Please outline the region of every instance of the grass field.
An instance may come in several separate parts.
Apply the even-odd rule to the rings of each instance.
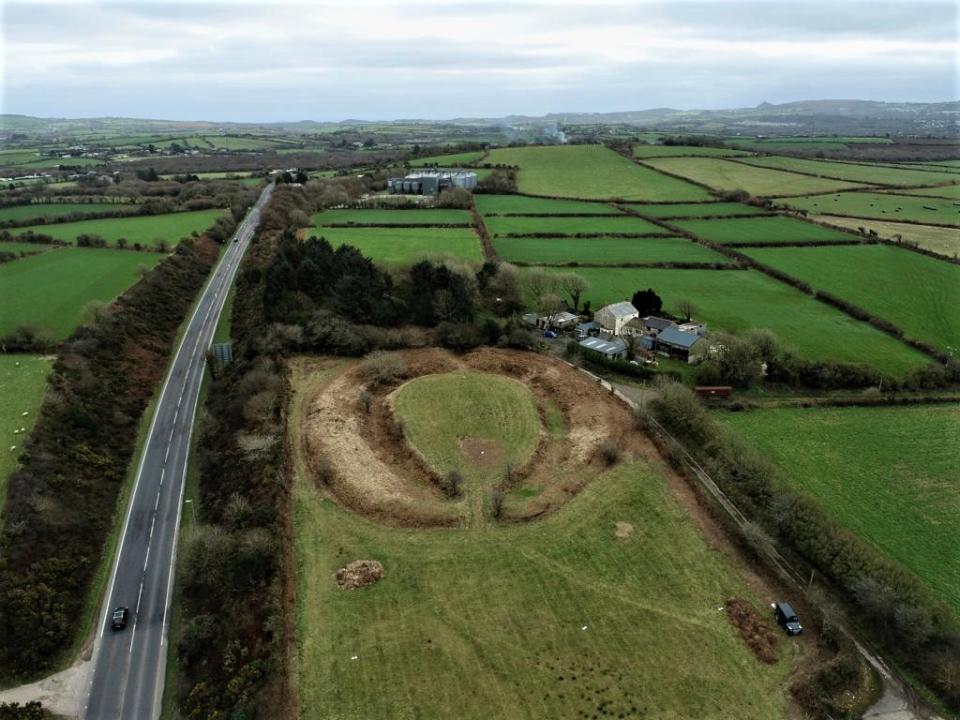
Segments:
[[[767,410],[750,413],[721,413],[717,417],[752,441],[779,466],[783,479],[814,496],[838,521],[915,572],[960,614],[960,556],[956,546],[960,525],[960,405],[936,406]]]
[[[485,154],[481,151],[474,151],[470,152],[466,152],[432,156],[411,160],[408,164],[412,167],[421,167],[431,165],[454,167],[467,165],[471,165],[479,161]]]
[[[529,213],[565,215],[572,214],[607,214],[616,215],[620,211],[608,204],[599,202],[588,202],[572,200],[557,200],[516,195],[493,195],[479,194],[474,196],[474,200],[477,211],[483,216],[509,214],[525,214]]]
[[[201,210],[203,211],[182,212],[159,215],[91,220],[17,228],[9,230],[14,235],[29,231],[51,236],[62,241],[73,242],[79,234],[87,234],[98,235],[110,243],[115,243],[118,238],[126,238],[130,244],[139,243],[145,246],[157,246],[160,241],[164,240],[172,245],[193,232],[202,232],[212,226],[215,220],[226,213],[222,210]]]
[[[907,335],[923,340],[941,349],[960,355],[960,267],[932,258],[898,248],[884,245],[858,245],[846,247],[786,248],[761,248],[745,252],[752,257],[809,283],[812,287],[830,292],[900,326]]]
[[[13,206],[0,209],[0,221],[21,220],[28,220],[36,218],[57,218],[74,212],[85,213],[91,213],[121,211],[127,211],[134,212],[138,209],[137,205],[130,203],[33,203],[35,204]]]
[[[673,220],[671,224],[693,233],[702,239],[718,244],[743,243],[775,243],[829,241],[856,241],[855,237],[843,232],[822,227],[812,223],[782,216],[768,217],[697,220]]]
[[[448,228],[309,228],[307,234],[327,238],[335,248],[345,243],[356,247],[365,255],[376,261],[388,263],[400,263],[413,261],[427,255],[446,254],[465,260],[482,260],[483,256],[479,238],[471,229]]]
[[[641,158],[685,156],[729,157],[734,156],[748,156],[752,153],[737,149],[702,146],[686,146],[646,145],[638,144],[633,147],[633,157]]]
[[[571,235],[579,233],[604,233],[617,234],[621,233],[642,234],[670,234],[664,228],[639,218],[621,215],[606,217],[513,217],[495,216],[484,219],[484,223],[491,236],[512,234],[549,233],[559,235]]]
[[[604,716],[762,720],[785,716],[785,682],[796,651],[792,643],[784,646],[780,663],[769,667],[755,660],[718,607],[730,596],[752,597],[717,551],[708,548],[660,475],[649,466],[633,462],[602,475],[557,514],[538,522],[477,528],[424,530],[388,528],[354,515],[324,497],[306,477],[294,478],[293,515],[296,580],[297,680],[302,718],[422,718],[524,718]],[[386,573],[378,584],[356,591],[339,591],[332,579],[337,568],[359,557],[381,561]],[[631,523],[635,530],[629,537],[615,537],[616,522]]]
[[[860,227],[876,231],[881,238],[893,239],[898,234],[903,240],[916,243],[921,247],[948,257],[953,257],[960,254],[960,231],[954,228],[872,220],[867,220],[824,215],[822,216],[813,216],[816,220],[856,230]]]
[[[540,427],[540,421],[535,401],[529,390],[521,383],[501,375],[477,372],[458,371],[416,378],[400,388],[394,397],[395,412],[404,425],[407,439],[419,450],[433,468],[442,475],[451,470],[461,471],[466,482],[465,492],[487,491],[495,480],[499,480],[507,464],[517,468],[527,460],[537,444]],[[470,461],[461,444],[465,440],[480,440],[489,443],[486,449],[493,457],[482,466]]]
[[[886,193],[846,192],[798,198],[787,198],[783,201],[792,207],[806,210],[812,214],[825,214],[864,217],[895,221],[899,220],[938,224],[949,224],[960,225],[960,206],[949,200],[898,195]]]
[[[0,430],[1,439],[0,444],[0,505],[5,497],[6,480],[16,467],[18,459],[34,422],[47,386],[46,379],[52,367],[53,358],[32,355],[0,354]],[[18,432],[24,427],[27,432]]]
[[[524,193],[586,199],[619,198],[626,200],[675,201],[710,200],[710,195],[701,188],[637,165],[607,148],[595,145],[502,148],[491,151],[487,161],[519,166],[519,189]]]
[[[895,167],[814,160],[776,156],[766,156],[743,160],[752,165],[782,170],[809,173],[853,182],[905,186],[927,185],[958,180],[954,174],[906,169],[899,169]]]
[[[142,266],[151,267],[165,258],[160,253],[141,253],[130,251],[76,248],[60,248],[49,252],[0,265],[0,291],[4,300],[0,303],[0,335],[8,333],[18,325],[29,324],[50,328],[59,339],[70,334],[83,317],[86,305],[93,300],[108,302],[120,294],[138,279],[138,268]]]
[[[359,225],[370,224],[454,225],[470,226],[472,222],[471,214],[465,210],[443,209],[389,210],[351,210],[328,210],[314,215],[312,219],[313,225],[318,226],[333,224],[355,223]]]
[[[23,253],[36,253],[45,252],[54,248],[55,246],[46,244],[19,242],[0,242],[0,253],[5,252],[10,252],[18,254]]]
[[[903,195],[928,197],[945,198],[956,201],[960,199],[960,185],[951,185],[947,186],[906,189],[899,189],[894,193],[889,193],[898,196]]]
[[[767,213],[761,208],[745,204],[733,202],[714,202],[712,203],[665,204],[629,204],[625,206],[643,215],[656,218],[721,216],[728,215],[762,215]]]
[[[644,161],[651,166],[702,183],[718,191],[743,190],[755,196],[795,195],[860,187],[856,184],[837,180],[830,180],[752,166],[716,158],[660,158]]]
[[[583,296],[595,308],[629,298],[639,289],[652,288],[663,298],[665,310],[676,313],[678,300],[691,300],[695,306],[694,319],[706,321],[711,329],[738,332],[753,328],[771,328],[784,343],[806,358],[867,363],[886,373],[897,375],[927,363],[925,356],[881,332],[756,271],[740,271],[604,268],[579,268],[574,271],[588,280],[591,287]]]
[[[512,262],[562,264],[571,262],[614,265],[632,263],[665,262],[729,262],[725,257],[710,249],[683,238],[500,238],[493,240],[494,248],[503,259]]]

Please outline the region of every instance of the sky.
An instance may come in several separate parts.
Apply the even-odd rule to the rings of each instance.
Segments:
[[[603,112],[652,108],[715,109],[825,98],[928,102],[958,100],[958,14],[955,0],[730,0],[489,2],[417,0],[295,3],[243,0],[228,2],[65,2],[0,0],[0,112],[49,117],[119,116],[168,119],[260,122],[310,120],[482,117],[557,112]]]

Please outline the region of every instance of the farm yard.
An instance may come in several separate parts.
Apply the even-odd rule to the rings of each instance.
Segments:
[[[592,215],[603,214],[616,215],[620,212],[612,205],[602,202],[588,202],[572,200],[559,200],[516,195],[491,195],[479,194],[474,197],[476,209],[482,216],[535,214],[542,215]]]
[[[827,242],[857,242],[857,238],[847,233],[822,227],[816,224],[782,216],[769,216],[771,217],[693,220],[671,220],[670,224],[709,242],[722,245]]]
[[[73,243],[80,234],[95,235],[101,237],[109,243],[114,243],[121,238],[125,238],[130,245],[138,243],[146,247],[158,247],[161,240],[171,246],[194,233],[201,233],[211,227],[217,219],[226,213],[222,210],[202,210],[200,211],[180,212],[158,215],[90,220],[14,228],[9,231],[14,236],[27,232],[32,232],[51,236],[58,240]]]
[[[815,177],[715,158],[664,158],[645,160],[645,164],[672,174],[682,176],[718,191],[731,191],[742,190],[754,196],[765,197],[806,194],[856,188],[862,185],[844,181]]]
[[[734,216],[741,215],[765,215],[767,211],[758,207],[741,203],[731,202],[704,202],[702,203],[633,204],[627,204],[623,206],[635,212],[648,217],[661,218],[672,218]]]
[[[757,166],[839,179],[853,182],[894,186],[917,186],[953,183],[958,182],[958,176],[949,173],[883,166],[819,160],[811,160],[778,156],[766,156],[743,159],[742,162]]]
[[[0,335],[5,335],[21,325],[32,325],[49,329],[58,340],[68,336],[82,319],[92,301],[109,302],[138,280],[139,268],[150,268],[165,258],[160,253],[141,253],[124,250],[97,249],[62,247],[40,254],[0,265],[0,285],[3,301],[0,305]]]
[[[761,273],[751,270],[704,270],[605,268],[577,268],[576,273],[589,281],[590,289],[583,294],[594,308],[628,299],[638,290],[651,287],[663,298],[666,311],[678,314],[677,303],[686,299],[694,303],[696,318],[708,323],[712,330],[743,332],[751,328],[769,328],[788,346],[807,359],[868,363],[883,373],[898,376],[927,363],[925,356],[882,332]]]
[[[484,223],[491,237],[522,234],[563,235],[591,234],[669,235],[670,231],[640,218],[620,215],[608,217],[518,217],[495,216],[485,219]]]
[[[916,573],[960,615],[960,560],[955,541],[960,533],[960,483],[955,469],[960,465],[960,405],[939,405],[910,407],[802,409],[773,409],[747,413],[718,413],[717,418],[751,442],[775,462],[784,481],[814,496],[839,522]]]
[[[0,432],[4,441],[0,451],[0,498],[4,497],[7,478],[16,469],[17,461],[36,419],[47,385],[47,376],[52,368],[53,357],[22,354],[0,354],[0,422]]]
[[[907,336],[922,340],[942,350],[956,354],[960,349],[960,314],[956,310],[960,305],[960,266],[887,245],[858,245],[847,247],[780,248],[759,248],[742,251],[751,257],[810,284],[813,288],[827,291],[899,326]]]
[[[478,261],[482,260],[482,252],[479,238],[471,228],[393,228],[371,227],[341,228],[306,228],[305,236],[325,237],[335,248],[345,244],[352,245],[374,260],[385,263],[399,263],[412,262],[430,255],[447,255],[457,259]]]
[[[820,195],[796,198],[788,198],[782,201],[791,207],[808,211],[810,214],[846,216],[894,221],[909,221],[928,224],[955,225],[960,226],[960,206],[951,200],[908,196],[889,193],[846,192],[827,195]]]
[[[954,257],[960,254],[960,232],[957,228],[875,220],[867,220],[829,215],[811,216],[815,221],[847,228],[855,231],[861,228],[875,231],[881,238],[889,239],[901,238],[904,242],[915,243],[922,248],[947,257]]]
[[[610,470],[593,470],[589,483],[550,516],[523,525],[489,520],[451,528],[390,527],[345,507],[310,478],[312,436],[333,442],[316,423],[351,385],[343,363],[319,359],[294,361],[291,424],[294,451],[293,518],[297,592],[295,661],[301,711],[305,718],[327,717],[332,708],[343,719],[416,714],[423,717],[506,718],[580,716],[755,718],[783,717],[786,700],[782,687],[798,649],[782,642],[779,663],[763,665],[753,656],[719,608],[728,597],[745,597],[759,608],[768,598],[755,596],[731,571],[723,554],[709,548],[675,498],[680,489],[667,483],[662,464],[645,460],[640,446]],[[495,384],[495,398],[483,398],[483,384],[457,366],[458,359],[434,355],[419,372],[436,373],[400,386],[395,403],[417,427],[413,441],[438,466],[462,465],[465,485],[489,483],[508,457],[526,458],[540,423],[519,375]],[[585,378],[553,376],[552,362],[525,354],[512,363],[539,402],[538,380],[561,384],[564,421],[550,431],[551,442],[573,442],[584,392],[599,392]],[[333,579],[336,569],[357,558],[374,558],[385,568],[381,581],[354,592],[339,589]],[[472,368],[506,366],[503,351],[485,351],[462,360]],[[490,451],[492,464],[479,468],[465,456],[479,457],[478,447]],[[511,502],[537,502],[542,495],[520,489]],[[519,423],[507,446],[499,422]],[[435,502],[473,505],[472,487],[461,500]],[[692,664],[699,668],[695,682],[684,681]],[[464,410],[481,401],[480,417]],[[423,438],[418,431],[447,421]],[[369,693],[371,687],[392,687],[390,693]],[[463,441],[478,432],[476,448]]]
[[[613,199],[661,201],[665,200],[686,201],[708,200],[711,196],[703,189],[638,165],[605,147],[596,145],[501,148],[491,151],[484,162],[519,166],[519,188],[521,192],[538,195],[588,199]]]
[[[625,265],[639,263],[682,262],[689,263],[729,263],[728,259],[713,250],[682,238],[660,237],[636,238],[556,238],[495,238],[492,243],[499,256],[508,262],[557,265],[570,264],[593,265]]]
[[[324,226],[353,224],[358,226],[369,225],[457,225],[468,227],[472,225],[472,219],[469,211],[450,209],[408,209],[398,210],[384,209],[368,210],[364,209],[350,210],[337,210],[325,210],[313,216],[312,221],[313,226]]]

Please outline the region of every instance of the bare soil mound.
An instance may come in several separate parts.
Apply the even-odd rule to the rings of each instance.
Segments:
[[[377,582],[384,576],[384,569],[381,563],[375,560],[356,560],[337,570],[336,575],[336,583],[339,588],[347,590],[357,589]]]
[[[780,635],[774,628],[761,617],[749,602],[741,598],[731,598],[726,601],[725,607],[727,615],[731,622],[738,630],[745,643],[760,661],[769,664],[775,663],[777,659],[776,650],[780,640]]]
[[[497,488],[505,498],[493,522],[532,520],[555,512],[589,484],[592,479],[611,468],[599,452],[602,442],[615,442],[620,462],[638,458],[656,458],[656,449],[641,434],[632,432],[633,418],[628,408],[594,381],[556,358],[539,354],[487,347],[460,356],[439,349],[428,348],[396,352],[400,376],[373,381],[363,362],[355,363],[307,396],[302,406],[300,443],[306,463],[321,489],[349,509],[388,525],[408,527],[473,526],[484,505],[445,494],[443,478],[406,438],[403,426],[393,413],[392,394],[406,382],[424,375],[470,370],[502,375],[523,383],[533,396],[542,419],[539,442],[531,457],[511,473],[509,483]],[[459,440],[462,453],[479,467],[495,467],[502,464],[504,451],[497,441],[467,435]],[[548,410],[555,429],[558,415],[562,418],[562,432],[546,432]]]
[[[634,526],[630,523],[622,521],[618,521],[616,524],[615,535],[617,538],[624,539],[629,537],[633,534]]]

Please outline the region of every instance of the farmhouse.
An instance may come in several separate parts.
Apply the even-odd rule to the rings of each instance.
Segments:
[[[622,334],[627,323],[631,320],[638,317],[639,313],[636,309],[630,302],[625,301],[606,306],[597,311],[594,315],[595,322],[598,322],[603,330],[617,337]]]
[[[390,178],[387,182],[388,191],[393,194],[435,195],[445,189],[457,187],[473,191],[477,184],[477,176],[475,172],[458,169],[431,169],[412,172],[401,178]]]
[[[682,331],[676,328],[666,328],[657,335],[655,342],[656,349],[667,354],[672,357],[692,362],[704,352],[707,343],[702,336],[696,334]]]
[[[627,355],[627,346],[625,342],[618,338],[607,340],[595,337],[589,337],[580,341],[579,345],[584,348],[600,354],[609,359],[625,359]]]

